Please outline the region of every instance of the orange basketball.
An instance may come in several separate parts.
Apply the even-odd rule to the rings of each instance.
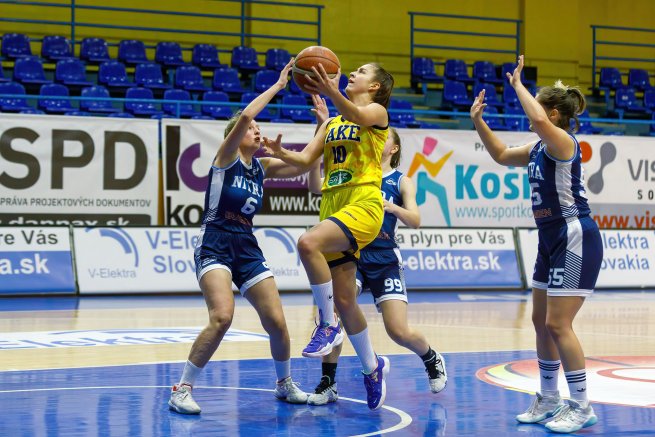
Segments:
[[[337,74],[340,64],[338,57],[329,48],[321,46],[311,46],[304,49],[296,55],[292,69],[293,79],[301,90],[308,92],[304,87],[307,82],[305,75],[306,74],[313,78],[314,74],[311,68],[315,66],[318,70],[318,65],[321,64],[331,79]]]

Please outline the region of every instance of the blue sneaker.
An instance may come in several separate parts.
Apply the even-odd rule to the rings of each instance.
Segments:
[[[376,410],[382,406],[386,397],[386,385],[385,381],[390,369],[390,363],[387,357],[382,356],[378,356],[378,365],[374,371],[370,374],[364,374],[364,382],[367,393],[367,401],[369,409]]]
[[[314,358],[318,357],[322,357],[332,352],[333,347],[340,345],[343,342],[344,338],[343,330],[338,320],[336,326],[331,326],[327,323],[322,323],[315,328],[309,343],[302,351],[302,355],[306,357],[310,357]]]

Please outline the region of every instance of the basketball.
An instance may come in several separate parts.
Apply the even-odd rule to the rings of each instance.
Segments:
[[[338,58],[329,48],[321,46],[311,46],[304,49],[297,54],[292,70],[293,79],[298,86],[303,91],[310,92],[304,88],[307,83],[305,76],[306,74],[313,78],[314,74],[311,68],[314,67],[318,68],[319,64],[322,64],[329,77],[334,78],[340,67],[340,63]]]

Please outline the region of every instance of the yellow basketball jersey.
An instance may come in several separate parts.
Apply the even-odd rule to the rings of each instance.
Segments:
[[[326,192],[336,188],[357,186],[365,184],[373,184],[380,188],[382,176],[381,163],[381,157],[388,134],[388,128],[368,127],[360,126],[347,120],[343,116],[339,115],[327,123],[324,150],[324,179],[322,191]]]

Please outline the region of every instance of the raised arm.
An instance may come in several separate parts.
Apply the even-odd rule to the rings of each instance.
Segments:
[[[482,118],[483,111],[486,106],[484,102],[485,94],[485,90],[482,89],[472,105],[470,112],[471,118],[478,133],[485,147],[491,156],[497,163],[507,166],[527,166],[529,162],[529,154],[533,144],[528,144],[523,146],[510,148],[497,137]]]
[[[235,160],[239,146],[248,129],[251,128],[251,123],[255,118],[275,96],[279,91],[285,88],[288,81],[288,76],[293,64],[294,59],[291,59],[281,72],[278,81],[268,89],[251,101],[241,113],[236,123],[219,148],[214,161],[214,165],[220,167],[225,167]]]
[[[403,203],[402,207],[394,204],[385,200],[384,205],[385,212],[392,213],[406,225],[415,229],[419,227],[421,221],[419,209],[416,200],[416,193],[414,183],[409,177],[403,176],[400,183],[400,191]]]
[[[531,123],[532,129],[543,141],[546,145],[547,151],[553,157],[560,160],[569,160],[574,156],[575,150],[575,142],[567,132],[554,124],[550,121],[549,116],[544,108],[530,93],[521,82],[521,74],[524,64],[524,55],[519,55],[518,64],[513,74],[506,73],[511,85],[513,86],[520,102],[525,112]]]

